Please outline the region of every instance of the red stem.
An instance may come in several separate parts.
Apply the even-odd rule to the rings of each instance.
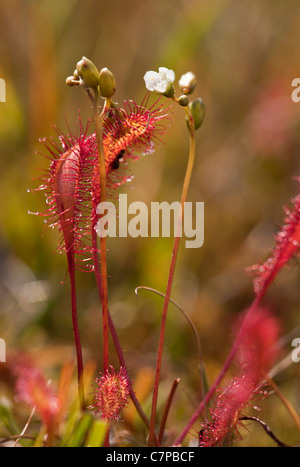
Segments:
[[[109,371],[109,337],[108,326],[109,328],[108,321],[108,301],[107,278],[107,271],[106,248],[106,239],[101,237],[100,239],[101,259],[101,277],[106,279],[101,281],[102,285],[101,290],[102,316],[103,336],[103,363],[104,373]]]
[[[106,170],[105,157],[103,145],[103,120],[106,113],[110,106],[110,99],[105,99],[105,103],[100,116],[99,113],[100,93],[98,88],[94,88],[95,98],[93,104],[93,112],[96,136],[99,167],[100,193],[100,202],[105,202],[107,194],[106,191]],[[108,319],[108,297],[107,274],[106,242],[106,237],[101,236],[100,241],[101,271],[101,281],[102,285],[101,290],[102,315],[103,339],[103,366],[104,374],[109,371],[109,342]]]
[[[94,228],[92,230],[93,254],[94,271],[98,290],[100,301],[102,297],[102,285],[100,268],[99,263],[99,258],[97,252],[97,234]],[[118,357],[121,368],[122,367],[127,371],[125,359],[119,340],[117,334],[115,327],[108,309],[108,322],[109,328],[115,347]],[[140,417],[149,430],[149,421],[135,395],[130,379],[128,378],[130,397]],[[158,442],[156,436],[153,443],[158,447]]]
[[[164,410],[160,427],[158,438],[159,443],[160,445],[163,439],[164,433],[164,432],[167,420],[171,406],[176,390],[180,381],[179,377],[173,381],[173,382]]]
[[[166,292],[165,297],[162,314],[161,324],[161,328],[158,347],[156,368],[155,373],[155,378],[152,401],[152,407],[150,423],[149,434],[149,438],[148,445],[152,447],[155,433],[156,408],[157,408],[158,393],[160,377],[164,345],[166,325],[167,315],[171,292],[173,281],[176,262],[179,245],[179,237],[176,237],[174,243],[169,273]]]
[[[155,426],[158,396],[161,368],[162,364],[167,316],[173,282],[176,263],[180,240],[180,235],[184,213],[184,205],[186,200],[194,162],[195,154],[194,122],[191,113],[185,108],[189,120],[190,136],[190,147],[188,161],[181,196],[181,212],[178,218],[177,230],[174,242],[168,278],[166,291],[162,314],[160,333],[157,356],[152,402],[148,444],[151,448],[153,444],[155,433]]]
[[[82,411],[86,410],[85,409],[84,387],[83,372],[83,365],[82,350],[80,338],[78,322],[77,313],[77,302],[76,289],[75,268],[74,251],[72,250],[67,252],[68,267],[71,287],[71,299],[72,317],[73,331],[75,343],[77,361],[78,383],[78,387],[79,405]]]

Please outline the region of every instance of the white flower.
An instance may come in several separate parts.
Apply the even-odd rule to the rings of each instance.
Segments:
[[[164,67],[159,67],[159,73],[152,71],[147,71],[144,76],[144,80],[146,85],[146,88],[150,91],[155,92],[160,94],[164,94],[168,92],[173,88],[172,84],[175,79],[175,74],[173,70],[170,70]]]
[[[191,93],[194,89],[196,85],[196,79],[195,75],[191,72],[186,72],[188,73],[183,74],[180,79],[179,81],[179,85],[182,91],[187,94]]]

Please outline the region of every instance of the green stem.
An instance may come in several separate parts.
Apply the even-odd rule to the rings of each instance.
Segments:
[[[152,401],[152,404],[149,433],[149,440],[148,445],[153,446],[155,431],[155,426],[157,407],[158,394],[162,361],[165,337],[166,323],[168,310],[176,263],[180,241],[180,237],[179,233],[181,228],[184,214],[184,204],[186,200],[191,177],[195,158],[195,146],[194,123],[193,118],[188,108],[185,108],[189,120],[190,138],[190,146],[188,162],[181,197],[181,213],[179,214],[177,231],[174,242],[168,278],[166,292],[164,301],[161,321],[161,325],[159,341],[155,374],[155,378]]]

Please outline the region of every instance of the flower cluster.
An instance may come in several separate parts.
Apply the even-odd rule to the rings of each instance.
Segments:
[[[159,67],[159,72],[152,71],[147,71],[144,76],[144,79],[146,87],[149,91],[164,95],[170,97],[174,94],[173,85],[175,78],[175,72],[172,70],[165,67]],[[181,91],[185,94],[190,94],[194,89],[196,85],[196,79],[195,75],[191,72],[186,72],[179,80],[179,84]]]
[[[192,116],[194,128],[197,129],[201,127],[204,119],[205,111],[204,101],[200,98],[197,98],[190,102],[188,96],[190,94],[194,91],[197,83],[195,75],[191,72],[188,72],[182,75],[178,82],[180,89],[183,94],[177,98],[175,96],[175,91],[174,87],[175,75],[174,71],[161,66],[158,73],[154,71],[147,71],[144,76],[145,85],[148,90],[155,93],[164,95],[166,97],[171,98],[181,106],[188,108]],[[190,125],[190,121],[187,117],[188,128]]]
[[[160,67],[158,73],[154,71],[147,71],[144,77],[146,87],[149,91],[154,92],[161,94],[167,95],[172,90],[173,86],[172,86],[175,79],[175,74],[173,70],[170,70],[165,67]]]

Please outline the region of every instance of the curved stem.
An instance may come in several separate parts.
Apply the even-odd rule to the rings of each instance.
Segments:
[[[291,404],[279,389],[275,383],[272,378],[270,378],[266,373],[264,376],[266,381],[272,388],[276,393],[279,398],[291,416],[295,423],[299,432],[300,432],[300,418],[293,406]]]
[[[179,304],[171,298],[169,300],[173,305],[179,309],[186,319],[190,325],[192,329],[196,341],[199,361],[199,365],[201,376],[201,390],[200,395],[201,399],[204,398],[205,388],[205,374],[203,357],[202,348],[199,336],[196,328],[193,322],[189,316]],[[154,293],[164,298],[165,294],[153,288],[145,286],[138,286],[135,290],[136,295],[139,296],[138,293],[139,290],[146,290]]]
[[[269,426],[264,422],[257,417],[249,416],[244,416],[239,419],[239,420],[244,421],[254,421],[258,423],[264,430],[269,437],[273,439],[276,444],[280,447],[290,447],[278,439],[275,435],[271,430]]]
[[[155,433],[155,424],[156,416],[159,385],[162,361],[164,345],[166,325],[167,315],[174,275],[180,240],[180,236],[179,234],[182,224],[184,213],[184,204],[186,200],[194,163],[195,153],[194,120],[190,112],[185,108],[189,119],[190,129],[190,148],[188,162],[181,197],[181,211],[178,218],[177,231],[174,241],[172,254],[168,278],[166,292],[163,307],[159,340],[155,375],[155,379],[153,392],[149,434],[149,440],[148,445],[152,447]]]
[[[13,447],[16,447],[18,444],[21,438],[23,438],[26,432],[33,417],[36,410],[36,406],[33,406],[32,410],[28,419],[22,431],[16,438],[16,440],[14,444],[13,443]]]
[[[193,322],[189,316],[179,304],[171,298],[168,300],[182,313],[190,325],[195,337],[198,353],[200,366],[201,365],[203,364],[203,360],[202,351],[199,335],[198,336],[197,330]],[[138,292],[140,290],[144,290],[152,292],[164,298],[165,294],[153,288],[146,286],[137,286],[135,290],[136,295],[139,297]]]

